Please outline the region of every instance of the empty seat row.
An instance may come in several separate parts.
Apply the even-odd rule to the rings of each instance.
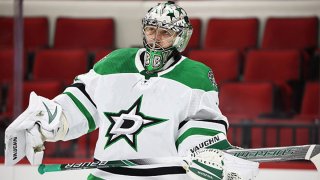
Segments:
[[[302,61],[300,52],[296,50],[252,50],[248,52],[242,62],[239,51],[233,50],[194,50],[190,51],[189,58],[202,62],[208,66],[212,69],[218,84],[229,81],[236,81],[240,80],[249,81],[256,81],[267,80],[277,82],[281,82],[291,80],[297,80],[301,79],[301,61]],[[241,68],[243,68],[243,74],[239,73]]]
[[[261,47],[258,45],[259,21],[257,17],[237,18],[210,18],[207,24],[207,28],[202,36],[202,22],[200,18],[191,18],[191,22],[194,28],[194,32],[187,49],[194,49],[231,48],[241,50],[256,48],[286,49],[291,48],[303,50],[312,51],[318,46],[318,17],[314,16],[308,16],[304,17],[271,17],[267,19],[263,34]],[[92,50],[99,49],[113,49],[115,46],[115,23],[113,18],[78,18],[58,17],[55,23],[53,48],[84,48]],[[26,17],[24,20],[24,26],[25,48],[30,49],[48,47],[49,45],[48,36],[49,32],[48,19],[45,17]],[[11,17],[0,17],[0,48],[13,48],[13,27],[14,19]],[[201,41],[203,35],[204,42]]]
[[[26,17],[22,20],[24,20],[24,33],[23,31],[24,37],[24,47],[31,51],[33,51],[40,48],[47,48],[49,45],[48,40],[49,42],[49,25],[48,18],[44,17]],[[14,19],[11,17],[0,17],[0,49],[11,48],[14,46]]]
[[[254,17],[242,18],[211,18],[208,20],[207,27],[203,36],[204,41],[196,46],[193,44],[193,48],[198,46],[198,49],[235,49],[243,52],[249,49],[298,49],[306,52],[306,58],[308,58],[318,46],[319,30],[318,26],[319,22],[319,18],[316,16],[307,16],[303,17],[268,17],[262,33],[261,45],[258,44],[259,40],[260,23],[258,19]],[[194,23],[194,29],[201,29],[201,23]],[[192,36],[201,36],[201,33],[197,33]],[[200,21],[202,20],[194,18],[194,21]]]
[[[247,50],[257,48],[259,26],[259,22],[257,18],[209,18],[204,39],[202,38],[202,21],[198,18],[191,18],[191,22],[194,27],[194,32],[186,51],[184,54],[189,54],[190,50],[199,49],[203,49],[208,51],[225,49],[230,50],[239,51],[240,55],[238,59],[242,60]],[[302,51],[303,62],[302,66],[303,76],[308,79],[313,78],[309,70],[310,60],[318,42],[318,17],[312,16],[306,17],[272,17],[267,20],[262,39],[261,49],[296,49]],[[113,49],[115,48],[115,21],[111,18],[74,18],[60,17],[56,19],[54,36],[53,49],[84,49],[91,51]],[[44,17],[28,17],[24,19],[24,30],[26,54],[26,58],[33,60],[29,53],[42,48],[49,47],[48,39],[48,19]],[[11,17],[0,17],[0,48],[13,48],[13,27],[14,19]],[[243,62],[241,60],[239,72],[242,73]],[[205,40],[202,44],[201,39]]]
[[[275,101],[277,100],[274,91],[274,86],[272,83],[264,82],[242,82],[240,83],[236,82],[230,83],[224,83],[220,88],[220,108],[222,112],[228,117],[230,122],[236,122],[240,120],[246,119],[265,118],[273,118],[276,116],[272,116],[275,110]],[[320,82],[307,82],[304,87],[302,100],[302,104],[300,108],[299,113],[294,116],[295,118],[307,121],[313,121],[320,118]]]
[[[55,27],[53,48],[66,49],[83,48],[89,50],[109,49],[113,49],[115,45],[115,24],[113,18],[76,18],[58,17],[55,23],[56,27]],[[48,18],[44,17],[26,17],[24,20],[24,46],[28,52],[43,48],[49,48],[49,25]],[[0,49],[9,48],[13,48],[14,34],[14,19],[11,17],[0,17]]]
[[[290,146],[310,144],[319,144],[319,130],[320,126],[315,122],[311,122],[305,121],[298,119],[285,119],[287,120],[271,119],[266,120],[264,119],[258,119],[251,121],[233,122],[230,127],[228,133],[228,140],[234,145],[248,148],[271,147]]]
[[[200,61],[209,66],[213,70],[217,83],[219,84],[230,81],[271,81],[279,85],[283,85],[284,82],[303,80],[301,72],[305,70],[302,66],[303,62],[300,52],[296,50],[252,50],[247,53],[244,59],[243,68],[243,74],[240,74],[241,63],[239,51],[233,50],[191,50],[189,57],[192,59]],[[85,72],[98,60],[108,54],[111,50],[103,50],[95,53],[95,59],[91,62],[91,66],[88,66],[88,53],[84,50],[61,50],[53,49],[49,50],[40,50],[36,52],[34,62],[24,61],[24,66],[32,66],[32,80],[41,80],[45,79],[50,80],[51,78],[63,80],[72,80],[77,75]],[[1,71],[0,82],[4,82],[8,80],[12,80],[13,74],[13,50],[7,50],[0,50],[0,65]],[[62,72],[59,69],[67,69]],[[51,71],[46,70],[50,67]],[[60,74],[56,74],[59,70]]]
[[[268,81],[281,82],[293,80],[302,80],[302,71],[303,71],[301,54],[295,50],[252,50],[248,52],[242,63],[240,56],[239,51],[233,50],[192,50],[190,53],[189,58],[202,62],[212,69],[218,84],[225,82],[242,80],[247,81],[259,81],[264,80]],[[40,50],[35,53],[34,61],[28,61],[24,57],[24,73],[31,73],[26,71],[32,69],[32,79],[39,80],[44,78],[48,79],[52,78],[59,79],[72,79],[75,75],[85,72],[93,66],[91,65],[112,51],[110,50],[105,50],[97,51],[94,55],[95,58],[90,62],[89,54],[87,51],[78,49],[67,50],[48,49],[50,50]],[[13,72],[14,51],[9,49],[4,50],[0,50],[0,82],[12,80]],[[243,73],[239,73],[241,68],[243,69]],[[46,70],[50,66],[51,71]],[[60,69],[65,69],[66,69],[62,73]],[[56,74],[56,72],[60,72],[60,74]]]
[[[261,48],[284,49],[289,49],[293,48],[302,49],[316,49],[318,42],[318,17],[271,17],[267,19],[263,34]],[[253,48],[257,48],[258,32],[259,23],[257,18],[225,18],[223,19],[213,18],[209,20],[205,39],[204,48],[234,48],[238,49]]]
[[[28,79],[26,76],[30,75],[32,80],[57,80],[62,81],[66,84],[70,84],[76,75],[82,74],[88,71],[88,70],[92,65],[110,52],[110,50],[102,50],[95,53],[95,58],[92,63],[88,59],[88,51],[79,49],[65,50],[50,49],[48,50],[38,50],[35,54],[34,62],[28,61],[24,57],[24,63],[23,67],[24,75],[24,79]],[[14,51],[11,49],[7,49],[3,50],[0,50],[0,84],[6,84],[11,83],[13,79]],[[32,68],[32,73],[27,71]],[[31,67],[28,69],[27,67]]]
[[[302,104],[299,113],[292,117],[274,115],[276,97],[273,90],[274,86],[270,83],[257,82],[255,83],[250,83],[225,83],[220,88],[220,109],[228,118],[230,125],[228,133],[228,139],[232,144],[244,147],[250,147],[254,148],[259,147],[268,147],[311,144],[315,143],[319,143],[319,137],[320,101],[320,82],[309,82],[304,85]]]
[[[296,112],[299,107],[301,99],[301,86],[306,80],[313,79],[319,80],[318,71],[320,60],[319,58],[312,63],[306,64],[299,50],[250,50],[241,61],[240,51],[232,50],[194,50],[189,52],[189,57],[202,62],[210,67],[213,71],[216,80],[219,86],[220,85],[226,82],[233,82],[237,81],[244,82],[270,82],[276,85],[277,90],[281,99],[281,103],[277,106],[282,108],[283,111],[290,112]]]

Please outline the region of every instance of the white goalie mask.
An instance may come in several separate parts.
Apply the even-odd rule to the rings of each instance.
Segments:
[[[180,7],[173,2],[169,1],[165,3],[160,3],[154,7],[151,8],[145,16],[142,21],[143,31],[143,43],[146,50],[146,54],[144,64],[144,66],[147,72],[156,72],[161,70],[166,63],[174,54],[174,52],[182,52],[186,47],[189,41],[192,34],[192,27],[189,21],[186,11]]]

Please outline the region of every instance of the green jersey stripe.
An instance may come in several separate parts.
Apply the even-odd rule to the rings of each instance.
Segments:
[[[221,178],[222,180],[223,175],[223,171],[209,166],[199,162],[200,161],[194,160],[193,159],[193,163],[194,163],[208,171],[212,173],[212,175],[218,176],[220,180]]]
[[[221,133],[221,132],[216,130],[203,128],[191,128],[186,131],[179,137],[178,138],[175,143],[177,148],[178,148],[178,147],[184,140],[193,135],[198,135],[213,136],[219,133]]]
[[[87,180],[104,180],[101,178],[97,177],[90,173],[88,177],[87,176]]]
[[[88,122],[89,128],[88,133],[91,132],[96,129],[96,125],[94,120],[91,114],[90,113],[85,107],[72,93],[68,92],[64,92],[63,94],[65,94],[69,96],[76,105],[78,108],[86,118]]]
[[[132,161],[124,160],[122,162],[129,166],[133,166],[137,164],[130,162]]]
[[[217,177],[217,176],[212,175],[214,174],[210,174],[201,170],[197,168],[189,167],[189,170],[198,176],[199,176],[204,179],[209,180],[222,180],[222,179]]]

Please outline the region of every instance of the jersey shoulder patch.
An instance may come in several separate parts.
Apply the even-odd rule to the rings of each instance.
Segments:
[[[166,74],[165,74],[160,77],[168,78],[179,82],[193,89],[200,89],[206,91],[218,91],[218,88],[216,83],[214,77],[212,70],[207,66],[203,63],[186,58],[171,71]]]
[[[137,73],[139,72],[136,67],[135,64],[135,58],[136,54],[139,49],[137,48],[126,48],[122,49],[118,49],[114,51],[113,51],[99,61],[94,65],[93,70],[98,74],[103,75],[119,73]]]

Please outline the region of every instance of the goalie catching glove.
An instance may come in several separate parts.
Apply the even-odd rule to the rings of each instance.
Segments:
[[[8,127],[5,132],[5,165],[13,165],[20,161],[23,157],[27,156],[27,158],[32,165],[36,165],[41,164],[43,157],[44,152],[42,151],[45,149],[43,145],[44,141],[55,141],[62,140],[66,133],[67,133],[68,127],[66,119],[62,112],[61,106],[53,101],[43,97],[39,96],[35,93],[31,92],[29,101],[29,105],[27,109],[16,119]]]
[[[189,162],[185,161],[186,165],[185,167],[188,176],[195,180],[253,180],[258,172],[259,163],[246,160],[239,158],[223,152],[223,151],[215,149],[202,149],[190,155]]]

